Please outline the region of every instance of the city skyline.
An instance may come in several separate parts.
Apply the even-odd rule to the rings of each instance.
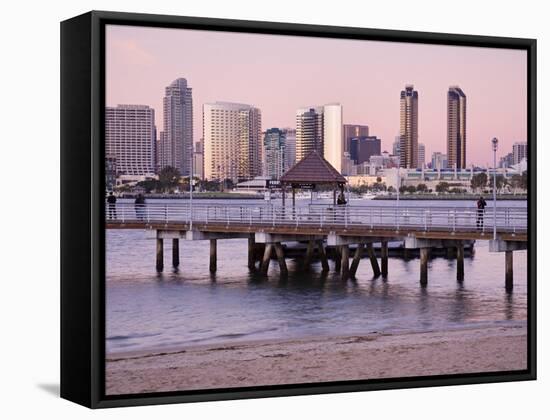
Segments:
[[[192,30],[107,26],[107,106],[127,103],[144,104],[156,109],[157,126],[161,127],[162,91],[174,78],[185,77],[193,88],[194,104],[194,139],[201,137],[201,107],[205,102],[230,101],[250,103],[262,110],[263,127],[294,127],[296,110],[307,105],[339,102],[343,108],[343,124],[367,124],[382,141],[382,150],[390,150],[392,141],[399,130],[399,104],[396,94],[407,84],[413,84],[420,94],[419,109],[419,142],[425,143],[427,157],[436,151],[445,152],[447,132],[447,91],[450,86],[458,85],[468,92],[468,164],[485,165],[492,162],[491,137],[499,137],[499,150],[510,150],[514,142],[527,140],[527,97],[526,52],[513,50],[412,44],[366,41],[199,31]],[[351,54],[355,57],[353,63],[342,58]],[[183,54],[173,54],[174,49]]]

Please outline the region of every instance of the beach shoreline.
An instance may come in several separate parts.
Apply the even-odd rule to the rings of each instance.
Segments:
[[[238,342],[230,342],[222,344],[207,344],[149,351],[138,351],[110,354],[106,360],[106,395],[112,395],[255,386],[420,376],[523,370],[527,368],[527,323],[518,322],[512,325],[481,327],[469,327],[444,331],[432,331],[401,333],[376,332],[360,335]]]

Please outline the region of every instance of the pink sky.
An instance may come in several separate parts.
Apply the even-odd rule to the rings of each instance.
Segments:
[[[513,142],[527,140],[527,55],[525,51],[513,50],[303,37],[122,26],[108,26],[106,41],[106,97],[108,107],[120,104],[142,104],[154,107],[158,133],[162,130],[162,100],[165,87],[178,77],[186,78],[193,90],[194,112],[194,141],[202,137],[202,103],[228,101],[252,104],[262,109],[262,129],[274,127],[295,127],[295,110],[301,107],[336,102],[343,104],[344,124],[369,124],[371,134],[382,138],[382,149],[390,151],[395,137],[399,131],[399,94],[406,84],[412,84],[419,93],[419,142],[426,144],[426,162],[434,151],[446,152],[446,96],[449,85],[459,85],[467,96],[467,164],[492,165],[491,137],[499,138],[499,157],[511,151]]]

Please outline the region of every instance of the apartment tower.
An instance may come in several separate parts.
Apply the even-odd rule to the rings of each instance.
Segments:
[[[188,87],[187,80],[183,78],[178,78],[165,88],[165,95],[163,101],[163,109],[164,113],[163,124],[163,132],[161,132],[158,150],[158,167],[159,171],[166,166],[172,166],[179,170],[181,175],[188,176],[191,170],[193,146],[193,114],[192,89]]]
[[[204,103],[203,109],[204,167],[204,175],[207,180],[219,180],[230,179],[234,181],[249,179],[260,176],[262,171],[261,142],[261,113],[259,109],[251,105],[227,102]]]
[[[141,176],[147,174],[152,175],[155,171],[155,156],[156,132],[154,110],[147,105],[119,105],[115,107],[106,107],[105,116],[105,154],[110,158],[112,162],[116,162],[116,174]]]
[[[406,85],[405,90],[401,91],[400,96],[400,142],[399,146],[400,156],[399,154],[400,167],[407,168],[418,168],[418,94],[413,85]]]

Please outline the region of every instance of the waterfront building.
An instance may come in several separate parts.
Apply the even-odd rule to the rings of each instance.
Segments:
[[[344,155],[343,134],[343,111],[341,105],[336,103],[315,107],[299,108],[296,113],[296,160],[300,161],[312,151],[316,150],[337,170],[341,173],[342,167],[342,159]]]
[[[188,176],[190,172],[193,148],[193,111],[192,90],[188,85],[186,78],[178,78],[165,88],[165,95],[163,99],[163,131],[160,136],[158,160],[158,171],[167,166],[171,166],[177,168],[183,176]]]
[[[447,154],[449,167],[454,168],[461,169],[466,167],[466,96],[459,86],[450,86],[447,95]]]
[[[469,192],[471,191],[471,180],[474,175],[485,172],[490,179],[493,175],[493,169],[477,168],[472,168],[466,169],[438,169],[407,169],[401,168],[399,171],[399,179],[402,186],[417,186],[424,183],[429,189],[435,192],[437,186],[440,182],[444,182],[448,183],[450,188],[457,188],[464,189]],[[384,175],[387,180],[387,185],[396,188],[398,180],[397,173],[397,168],[386,168],[377,172]],[[507,180],[511,180],[512,176],[521,174],[524,167],[520,165],[516,167],[510,168],[501,168],[497,169],[497,175],[503,175]]]
[[[250,179],[260,175],[262,170],[261,151],[261,111],[252,105],[228,102],[216,102],[203,105],[204,170],[205,179],[218,180],[230,179],[235,182],[246,179]]]
[[[117,175],[133,175],[137,176],[155,173],[155,160],[156,132],[154,110],[147,105],[119,105],[115,107],[106,107],[105,114],[105,155],[115,160]]]
[[[400,96],[400,167],[407,168],[418,168],[418,94],[413,85],[406,85],[405,90],[401,91]]]
[[[517,142],[513,144],[512,155],[513,153],[513,164],[515,165],[519,164],[523,159],[527,160],[528,158],[528,151],[527,142]]]
[[[265,155],[264,166],[264,176],[268,178],[278,180],[282,176],[285,171],[285,155],[286,149],[285,134],[281,129],[275,128],[266,130],[263,142]]]

